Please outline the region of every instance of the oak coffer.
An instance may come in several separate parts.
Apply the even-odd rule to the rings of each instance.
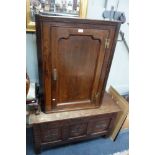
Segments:
[[[101,136],[106,136],[108,137],[113,129],[117,115],[117,114],[122,112],[120,108],[117,103],[113,100],[111,95],[105,92],[104,97],[102,101],[102,105],[98,108],[92,109],[88,109],[72,111],[65,111],[57,113],[52,113],[46,114],[42,112],[41,111],[40,115],[31,114],[29,118],[29,125],[33,125],[33,129],[34,147],[36,153],[39,153],[46,148],[55,147],[53,146],[58,146],[70,143],[78,142]]]
[[[40,94],[42,106],[43,109],[46,113],[51,112],[72,110],[92,108],[100,107],[101,102],[104,92],[114,52],[116,41],[120,26],[121,22],[114,22],[99,20],[92,20],[75,18],[55,17],[51,17],[40,15],[36,15],[36,24],[37,44],[38,58],[39,70],[40,90]]]

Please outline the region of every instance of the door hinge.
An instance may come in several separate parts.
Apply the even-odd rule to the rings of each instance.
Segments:
[[[53,70],[53,80],[56,81],[57,79],[57,69],[55,67]]]
[[[94,101],[96,101],[100,94],[98,91],[94,96]]]
[[[110,44],[110,39],[107,39],[106,37],[105,42],[105,48],[109,48]]]

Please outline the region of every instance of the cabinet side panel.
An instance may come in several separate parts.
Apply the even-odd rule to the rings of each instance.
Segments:
[[[39,81],[40,85],[39,92],[42,110],[45,111],[51,111],[51,67],[50,50],[50,24],[47,22],[42,21],[42,19],[38,16],[36,14],[36,27],[37,45],[37,53],[38,59],[39,77]]]
[[[43,84],[44,86],[43,79],[43,64],[42,60],[43,62],[42,57],[42,36],[41,38],[42,32],[41,34],[42,30],[42,22],[40,21],[38,16],[35,17],[36,21],[36,35],[37,51],[38,65],[39,81],[39,97],[41,104],[41,106],[42,110],[46,110],[43,108],[45,108],[44,99],[44,89]]]
[[[110,45],[108,49],[106,51],[106,57],[104,62],[104,66],[102,70],[100,81],[100,86],[102,87],[99,87],[99,91],[100,89],[102,93],[100,100],[101,103],[102,98],[103,100],[106,84],[107,84],[107,80],[109,75],[110,69],[112,62],[114,54],[117,41],[119,31],[120,27],[120,25],[118,22],[118,26],[117,24],[113,30],[112,28],[110,34],[109,32],[109,37],[107,38],[110,38]],[[102,83],[103,80],[102,80],[104,77],[104,82]]]
[[[52,85],[51,76],[52,72],[51,71],[51,51],[50,46],[51,48],[50,41],[51,38],[50,33],[50,24],[47,22],[43,22],[42,27],[42,54],[43,66],[44,88],[44,93],[45,101],[44,99],[45,107],[45,111],[51,111],[52,104],[51,101],[52,97],[51,96],[51,83]]]

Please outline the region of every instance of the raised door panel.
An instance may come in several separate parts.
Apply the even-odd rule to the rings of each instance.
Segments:
[[[100,43],[98,40],[94,40],[89,36],[71,36],[67,39],[61,39],[59,42],[59,47],[57,55],[59,59],[57,63],[57,68],[59,77],[57,83],[57,101],[58,103],[62,103],[71,101],[86,100],[90,102],[91,97],[92,85],[94,78],[96,63],[98,56],[98,52],[93,52],[95,51],[99,51],[99,47]],[[92,47],[88,45],[89,44],[93,45],[92,46]]]
[[[51,45],[52,73],[53,73],[51,79],[53,80],[52,85],[52,104],[54,109],[60,109],[71,108],[71,109],[83,107],[91,107],[95,106],[99,104],[94,99],[97,93],[102,67],[104,61],[105,51],[104,43],[106,38],[108,37],[109,31],[107,30],[82,29],[74,28],[69,28],[51,27],[51,35],[53,39],[51,41]]]

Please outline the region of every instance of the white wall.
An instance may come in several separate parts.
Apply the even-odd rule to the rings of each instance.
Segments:
[[[106,89],[108,90],[109,86],[111,85],[119,91],[119,93],[124,94],[128,92],[129,88],[129,69],[128,52],[123,42],[117,42],[116,48],[109,76]],[[27,62],[27,71],[30,77],[31,81],[35,81],[38,82],[38,72],[36,50],[36,38],[35,34],[27,34],[27,44],[26,42],[27,48],[27,58],[26,56]],[[102,16],[102,14],[104,10],[104,2],[107,0],[88,0],[88,5],[87,18],[96,19],[103,19]],[[123,11],[126,13],[127,21],[128,23],[128,0],[119,0],[118,11]],[[128,44],[128,27],[127,23],[126,23],[121,26],[121,30],[126,33],[125,34],[125,36]],[[118,0],[108,0],[107,7],[107,8],[111,8],[111,5],[116,6],[117,6],[117,4]]]
[[[102,16],[102,12],[103,14],[105,0],[88,0],[87,16],[87,18],[94,19],[103,19]]]
[[[111,85],[118,90],[117,91],[121,94],[125,94],[128,93],[129,89],[129,54],[123,42],[118,41],[116,47],[114,55],[110,72],[107,84],[106,90],[108,90],[110,85]],[[129,20],[128,19],[128,0],[108,0],[107,2],[107,6],[108,7],[104,8],[105,5],[104,4],[106,0],[87,0],[89,1],[88,5],[87,18],[99,19],[103,19],[102,16],[103,11],[106,9],[106,10],[110,10],[112,5],[113,7],[114,5],[114,9],[118,11],[124,12],[126,16],[127,22],[121,25],[121,30],[125,33],[125,37],[128,44],[128,24],[127,24]],[[121,39],[119,35],[119,40]]]
[[[108,90],[110,85],[112,85],[120,94],[124,94],[128,93],[129,89],[129,60],[128,60],[129,58],[128,51],[127,51],[125,46],[124,43],[120,42],[117,42],[117,44],[113,59],[111,69],[109,75],[108,82],[107,80],[107,85],[106,89]]]
[[[26,36],[26,62],[27,72],[30,78],[31,83],[32,82],[37,82],[37,83],[39,82],[38,78],[39,80],[38,75],[38,66],[37,55],[36,40],[36,34],[34,33],[27,33]]]

